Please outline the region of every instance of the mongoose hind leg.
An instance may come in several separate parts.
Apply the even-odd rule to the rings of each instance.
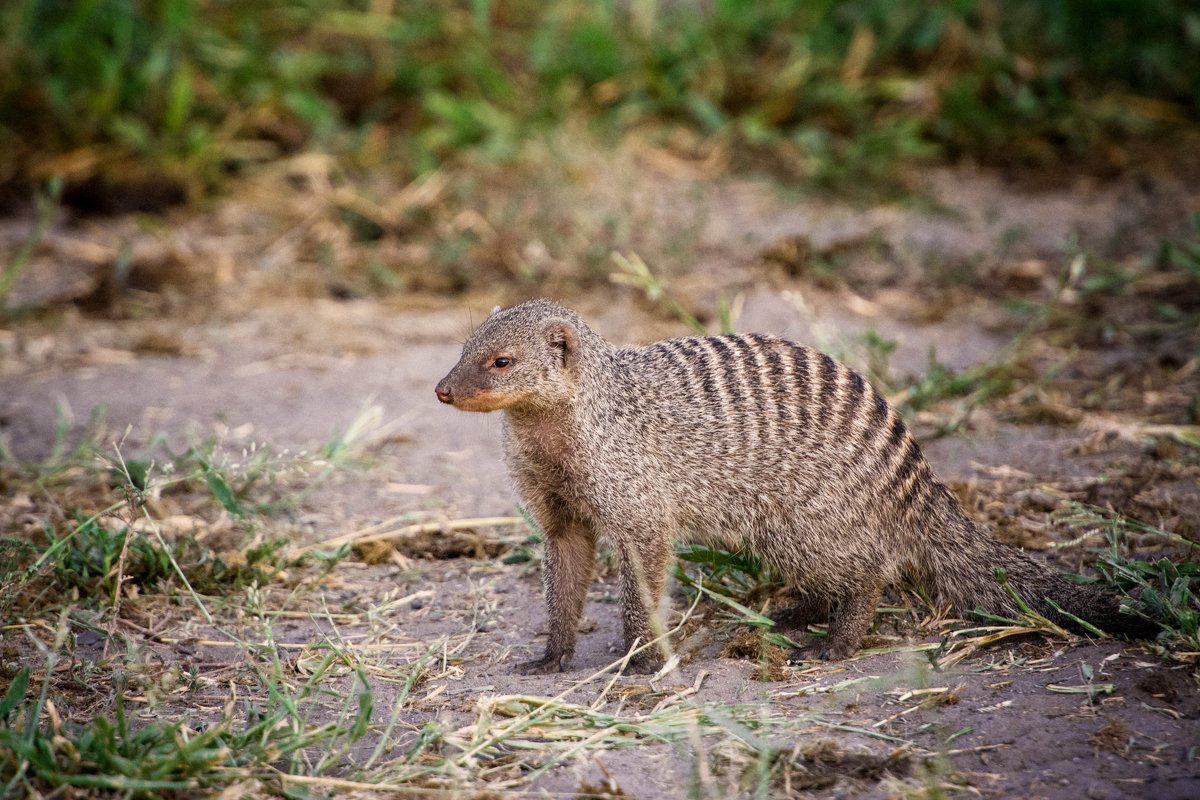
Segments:
[[[578,625],[592,578],[595,553],[595,536],[589,527],[579,521],[541,520],[540,523],[546,535],[544,554],[543,574],[549,631],[544,657],[519,664],[513,670],[521,674],[540,674],[564,671],[574,654]]]
[[[864,586],[861,590],[846,597],[839,611],[831,619],[826,636],[793,652],[788,661],[795,662],[805,660],[838,660],[850,657],[859,649],[863,638],[871,628],[875,612],[882,596],[882,584]]]

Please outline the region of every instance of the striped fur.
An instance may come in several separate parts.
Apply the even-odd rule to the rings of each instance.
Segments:
[[[787,574],[804,601],[784,620],[798,626],[837,609],[827,637],[804,653],[830,659],[853,655],[870,626],[884,586],[909,579],[955,610],[1015,614],[1014,602],[993,578],[993,567],[1006,567],[1013,586],[1030,606],[1053,620],[1067,622],[1044,599],[1051,596],[1064,609],[1112,631],[1150,634],[1149,627],[1119,612],[1116,597],[1071,584],[1023,552],[995,541],[971,522],[949,490],[937,480],[899,415],[864,377],[814,349],[773,336],[752,334],[684,338],[638,347],[614,348],[570,310],[541,300],[491,314],[466,342],[460,362],[437,387],[440,400],[468,410],[505,410],[504,443],[509,472],[524,503],[546,533],[545,581],[550,627],[545,657],[521,666],[522,671],[564,670],[574,651],[575,631],[590,582],[596,539],[606,536],[622,557],[622,598],[626,645],[655,638],[657,607],[675,537],[701,537],[755,553]],[[662,656],[654,652],[634,661],[634,668],[652,669]]]

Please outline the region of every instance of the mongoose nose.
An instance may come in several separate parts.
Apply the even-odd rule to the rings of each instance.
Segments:
[[[440,385],[436,388],[435,392],[440,402],[447,404],[452,404],[454,399],[452,391],[450,387]]]

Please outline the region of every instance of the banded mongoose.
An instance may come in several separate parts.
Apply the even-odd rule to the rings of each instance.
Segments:
[[[436,386],[437,399],[464,411],[505,411],[504,446],[509,473],[522,500],[545,534],[544,580],[550,632],[543,657],[516,667],[525,673],[563,671],[574,655],[577,626],[591,581],[596,540],[606,536],[621,558],[620,585],[625,646],[655,639],[653,622],[676,536],[700,536],[751,552],[782,570],[804,601],[785,621],[796,627],[838,610],[825,637],[796,655],[837,660],[854,654],[871,625],[884,586],[908,578],[957,611],[980,609],[1011,616],[1019,609],[994,575],[995,566],[1006,569],[1011,585],[1033,610],[1057,622],[1071,624],[1044,599],[1108,631],[1152,635],[1156,627],[1120,611],[1117,596],[1070,583],[1023,551],[996,541],[970,521],[957,500],[934,475],[901,417],[865,378],[821,352],[774,336],[751,334],[683,338],[637,347],[615,347],[596,333],[576,313],[543,299],[493,312],[467,339],[458,365]],[[632,670],[648,671],[661,663],[662,651],[647,649],[629,663]]]

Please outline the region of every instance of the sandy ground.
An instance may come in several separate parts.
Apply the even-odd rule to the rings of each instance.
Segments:
[[[175,450],[212,436],[231,454],[258,442],[279,451],[315,450],[362,417],[371,420],[372,463],[337,475],[295,514],[295,535],[315,542],[397,515],[449,519],[517,513],[500,458],[498,417],[460,413],[436,403],[432,386],[455,363],[461,340],[494,300],[486,291],[463,298],[431,301],[266,297],[233,312],[178,319],[106,320],[70,311],[51,322],[26,319],[6,328],[0,354],[0,428],[15,459],[41,461],[54,446],[57,413],[76,422],[67,439],[75,440],[93,408],[105,408],[106,438],[135,453],[160,435]],[[772,712],[810,721],[795,742],[832,742],[825,777],[809,787],[828,796],[883,797],[954,771],[972,794],[1053,798],[1194,797],[1200,794],[1200,698],[1191,672],[1119,641],[1059,642],[1036,636],[1005,641],[937,673],[921,653],[884,653],[796,670],[782,681],[759,682],[754,661],[719,656],[732,631],[704,617],[680,644],[685,663],[653,689],[698,687],[692,702],[758,703]],[[746,278],[753,255],[780,241],[834,242],[869,233],[906,252],[957,260],[985,251],[1017,225],[1026,230],[1017,264],[1059,253],[1070,236],[1111,244],[1131,231],[1149,201],[1132,202],[1128,188],[1025,196],[987,177],[939,175],[933,183],[952,215],[892,207],[863,210],[808,201],[786,205],[749,182],[729,182],[707,195],[713,209],[698,235],[707,260],[675,282],[683,296],[699,298],[730,281],[742,294],[738,329],[779,333],[838,352],[869,327],[899,343],[891,364],[896,374],[920,371],[932,344],[944,363],[961,369],[994,356],[1013,333],[978,301],[930,312],[901,297],[904,287],[870,292],[824,287],[804,279]],[[537,568],[464,558],[433,560],[414,558],[405,566],[349,564],[329,591],[329,601],[367,607],[384,587],[407,593],[433,590],[429,601],[394,610],[393,622],[417,645],[474,623],[460,671],[421,688],[437,698],[404,713],[409,724],[437,718],[450,727],[470,723],[476,698],[488,694],[554,695],[618,656],[619,624],[610,570],[593,587],[573,672],[554,677],[514,677],[509,666],[539,651],[544,625]],[[935,471],[947,481],[983,483],[1008,468],[1049,480],[1093,476],[1114,459],[1137,457],[1137,448],[1117,441],[1107,450],[1083,446],[1092,433],[1071,426],[1015,425],[984,419],[963,434],[923,442]],[[696,778],[692,756],[666,745],[646,745],[583,759],[538,778],[535,786],[556,793],[615,784],[631,798],[686,798]],[[686,330],[642,302],[633,290],[607,289],[601,294],[561,298],[576,305],[615,341],[642,341]],[[167,661],[209,663],[228,654],[148,644]],[[1112,690],[1093,697],[1052,688],[1085,686],[1084,667]],[[567,702],[592,703],[605,684],[597,680],[571,690]],[[306,622],[276,632],[298,642],[316,633]],[[933,755],[898,753],[901,738]],[[634,695],[645,679],[621,678],[620,686]],[[390,688],[382,686],[375,705],[386,709]],[[919,697],[951,698],[921,705]]]

